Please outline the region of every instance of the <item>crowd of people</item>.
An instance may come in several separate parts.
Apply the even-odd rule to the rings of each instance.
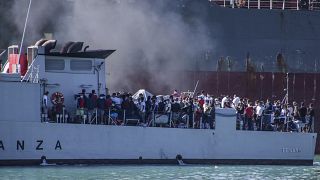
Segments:
[[[300,105],[294,101],[292,105],[284,101],[276,100],[272,103],[270,100],[262,101],[257,100],[254,103],[247,99],[241,99],[235,96],[232,101],[231,106],[237,110],[237,129],[246,130],[274,131],[306,132],[313,132],[314,115],[315,115],[313,104],[311,103],[307,107],[304,102],[301,102]]]
[[[307,107],[303,101],[299,104],[293,101],[292,105],[278,100],[271,102],[270,100],[262,101],[258,100],[253,102],[246,98],[241,98],[235,95],[232,97],[229,96],[213,97],[203,91],[197,94],[189,93],[179,93],[176,89],[171,95],[161,96],[148,95],[144,92],[134,96],[130,93],[113,93],[110,95],[97,95],[94,89],[89,94],[83,89],[75,98],[77,104],[77,108],[74,119],[68,113],[65,121],[79,123],[89,123],[121,125],[129,125],[131,121],[134,125],[171,127],[200,128],[215,129],[215,108],[234,108],[237,113],[237,130],[282,131],[311,132],[314,118],[314,111],[312,103]],[[54,104],[53,109],[51,114],[61,114],[61,104],[63,104],[63,98],[56,94],[57,98],[51,98],[51,102]],[[43,100],[46,106],[42,108],[47,110],[48,97],[48,92],[45,92]],[[50,115],[54,118],[56,116]]]
[[[181,127],[206,128],[214,128],[214,109],[211,103],[205,103],[204,99],[205,95],[201,95],[202,100],[198,101],[187,95],[180,95],[176,90],[172,95],[164,96],[147,96],[141,93],[136,98],[130,93],[113,93],[110,95],[100,95],[98,98],[94,91],[87,97],[84,91],[77,98],[77,119],[80,123],[84,117],[90,119],[93,117],[96,111],[98,123],[122,125],[126,123],[125,119],[136,120],[136,124],[147,126],[176,127]]]

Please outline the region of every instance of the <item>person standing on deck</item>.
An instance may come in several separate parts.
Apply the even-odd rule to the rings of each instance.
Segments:
[[[263,130],[262,117],[264,109],[263,102],[259,102],[257,106],[256,107],[256,117],[258,129],[261,131]]]
[[[235,110],[237,108],[239,103],[240,103],[240,98],[235,95],[234,94],[234,98],[232,102],[232,106]]]
[[[226,108],[226,104],[228,101],[229,97],[227,96],[223,97],[223,99],[221,101],[221,108]]]
[[[298,108],[298,112],[300,119],[300,120],[302,124],[300,128],[301,131],[305,131],[304,130],[306,123],[307,108],[305,106],[304,102],[301,102],[301,105],[299,109]]]
[[[139,110],[140,120],[142,123],[146,123],[145,120],[146,108],[146,104],[143,96],[140,96],[138,100],[138,102],[137,106]]]
[[[313,103],[310,103],[308,110],[308,113],[307,113],[309,117],[308,128],[308,132],[312,132],[314,131],[313,128],[314,119],[315,111],[314,113]]]
[[[98,119],[102,125],[103,124],[104,124],[105,107],[105,101],[106,103],[105,95],[101,94],[100,93],[99,99],[97,101],[97,107],[98,115]]]
[[[254,111],[252,105],[252,104],[250,101],[248,104],[248,107],[246,107],[245,112],[244,111],[246,121],[248,124],[248,130],[252,131],[253,129],[254,131],[253,124],[253,119]]]
[[[44,119],[43,119],[45,123],[48,119],[47,120],[48,116],[48,97],[49,93],[50,92],[46,91],[43,96],[42,101],[42,114],[44,114]]]

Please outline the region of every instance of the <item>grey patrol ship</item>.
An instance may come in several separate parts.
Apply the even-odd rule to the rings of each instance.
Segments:
[[[216,109],[216,118],[215,129],[171,128],[132,126],[126,126],[126,118],[124,125],[97,124],[95,120],[84,117],[84,121],[78,124],[70,123],[77,114],[76,104],[74,97],[81,89],[93,89],[100,94],[106,93],[105,60],[115,50],[82,50],[83,43],[71,43],[59,52],[52,51],[56,44],[55,40],[43,40],[28,48],[26,56],[18,57],[17,46],[8,47],[8,54],[9,60],[0,75],[0,100],[1,104],[0,113],[0,165],[39,165],[45,158],[48,163],[61,164],[97,163],[112,164],[176,164],[178,160],[188,164],[269,164],[312,165],[313,161],[317,134],[313,133],[272,132],[256,131],[236,131],[236,112],[232,109]],[[41,111],[42,98],[46,90],[59,97],[58,101],[63,102],[64,106],[63,111],[55,117],[56,122],[47,122],[45,114]]]

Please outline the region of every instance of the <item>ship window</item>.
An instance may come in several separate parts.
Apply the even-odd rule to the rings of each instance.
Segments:
[[[45,62],[45,69],[46,71],[59,70],[64,70],[65,68],[65,61],[62,59],[46,59]]]
[[[91,71],[92,69],[92,61],[90,60],[71,60],[70,63],[70,69],[73,71]]]

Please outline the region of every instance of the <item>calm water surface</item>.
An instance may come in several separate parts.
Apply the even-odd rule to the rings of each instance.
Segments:
[[[221,165],[217,166],[212,165],[204,166],[197,165],[175,166],[157,166],[153,165],[135,166],[113,166],[109,165],[103,166],[89,166],[85,165],[69,166],[24,167],[0,167],[0,179],[55,179],[136,179],[134,180],[143,179],[282,179],[320,179],[320,156],[316,156],[314,166],[225,166]]]

